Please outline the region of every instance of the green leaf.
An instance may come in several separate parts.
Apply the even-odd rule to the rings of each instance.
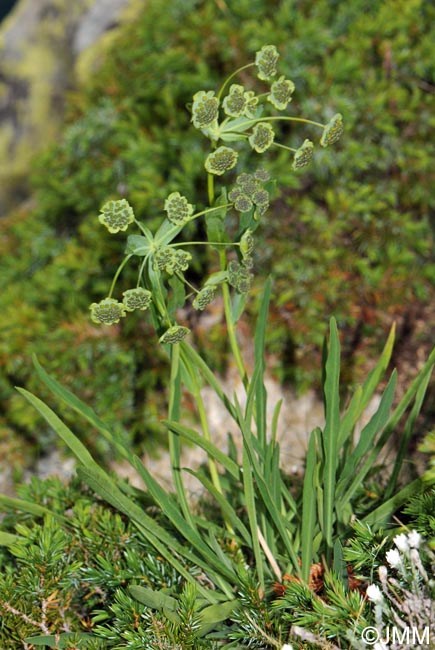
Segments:
[[[5,532],[0,531],[0,546],[9,546],[15,543],[20,540],[20,536],[13,534]]]
[[[231,305],[231,320],[234,325],[238,322],[244,311],[246,303],[248,298],[248,294],[243,294],[235,292],[232,298]]]
[[[175,320],[176,311],[184,305],[186,297],[185,290],[185,285],[182,281],[177,275],[174,275],[169,278],[168,283],[172,290],[170,293],[169,301],[168,299],[167,304],[168,313],[171,319]]]
[[[308,585],[309,579],[310,567],[313,561],[313,542],[317,517],[315,476],[316,462],[316,431],[312,430],[310,437],[306,459],[306,464],[303,487],[302,504],[301,546],[302,560],[302,578]]]
[[[338,441],[340,420],[339,401],[340,351],[340,346],[336,322],[333,317],[330,322],[330,334],[328,355],[326,360],[324,389],[326,422],[323,434],[323,446],[325,459],[324,470],[324,531],[325,539],[328,549],[332,551],[332,540],[334,507],[336,480],[336,472],[338,456]]]
[[[392,375],[382,396],[378,409],[363,429],[360,434],[359,440],[354,450],[347,458],[339,479],[336,490],[337,499],[340,499],[337,509],[337,514],[345,507],[361,484],[365,476],[371,469],[371,465],[367,463],[365,475],[356,474],[358,465],[367,453],[367,452],[373,448],[376,437],[383,429],[387,422],[390,414],[390,410],[393,402],[397,377],[397,372],[393,371]],[[347,490],[345,496],[343,497],[345,490]]]
[[[76,396],[58,382],[55,378],[48,374],[40,364],[36,355],[33,355],[33,364],[39,378],[51,391],[55,395],[98,430],[103,436],[116,450],[124,459],[131,460],[132,454],[128,449],[110,430],[107,426],[96,414],[93,409],[83,402]]]
[[[0,506],[9,510],[16,510],[29,513],[37,517],[43,517],[46,515],[50,515],[60,521],[67,521],[67,518],[51,511],[47,508],[38,504],[24,500],[0,494]]]
[[[420,478],[416,479],[406,486],[392,497],[361,519],[361,523],[377,528],[383,527],[389,520],[396,511],[413,497],[435,484],[435,476],[428,478]]]
[[[414,429],[415,424],[420,413],[431,377],[432,369],[426,376],[417,390],[415,401],[410,414],[407,419],[403,434],[400,439],[400,445],[396,455],[396,460],[385,491],[384,498],[388,499],[394,492],[399,475]]]
[[[178,606],[178,601],[161,590],[157,591],[150,588],[137,585],[132,585],[128,587],[128,591],[134,599],[150,608],[158,610],[166,609],[175,612]]]
[[[71,431],[49,407],[44,402],[28,391],[22,388],[17,388],[18,392],[24,396],[44,418],[53,429],[64,441],[68,445],[80,462],[89,467],[97,465],[87,449]]]
[[[230,459],[227,455],[195,431],[177,422],[164,420],[163,423],[173,432],[183,437],[192,442],[197,446],[205,450],[209,456],[218,462],[237,480],[240,478],[240,472],[238,464]]]
[[[154,237],[155,243],[159,246],[167,245],[179,234],[184,227],[184,224],[176,225],[170,222],[166,217],[163,222],[157,231]]]
[[[215,604],[205,607],[201,612],[200,619],[200,623],[198,631],[198,636],[203,636],[209,632],[219,623],[229,618],[240,605],[239,601],[235,600]]]
[[[347,410],[340,424],[340,431],[338,444],[340,449],[352,432],[359,419],[368,405],[382,378],[387,368],[391,358],[395,337],[395,324],[393,324],[381,355],[376,365],[370,372],[362,386],[357,388],[354,394]]]
[[[147,255],[152,249],[152,242],[153,240],[151,232],[149,231],[150,239],[140,235],[128,235],[127,242],[125,250],[125,254],[135,255],[142,257]]]
[[[125,514],[138,528],[142,534],[175,569],[190,582],[196,583],[192,575],[188,572],[183,564],[177,557],[183,557],[193,564],[200,566],[207,571],[211,567],[179,542],[177,538],[169,533],[161,526],[144,512],[137,504],[123,494],[101,468],[93,469],[78,466],[77,473],[95,492],[114,507]],[[199,585],[198,589],[206,598],[210,599],[208,592]]]
[[[211,480],[206,475],[202,470],[194,471],[188,468],[184,469],[203,484],[210,494],[216,501],[221,509],[225,520],[229,522],[233,529],[238,531],[243,538],[244,542],[248,547],[252,547],[252,540],[248,530],[228,501],[227,497],[222,494],[213,484]]]

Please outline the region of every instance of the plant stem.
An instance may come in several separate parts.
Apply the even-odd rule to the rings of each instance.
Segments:
[[[174,484],[179,504],[182,508],[183,514],[187,522],[193,527],[195,527],[186,496],[184,486],[182,481],[180,465],[180,441],[177,435],[169,430],[169,450]],[[169,392],[169,397],[168,414],[170,420],[179,421],[180,417],[181,386],[180,369],[180,346],[178,342],[171,346],[171,368]]]
[[[225,282],[222,287],[224,302],[224,310],[227,328],[228,336],[232,353],[241,378],[244,385],[246,388],[248,382],[247,375],[243,360],[237,340],[237,338],[231,312],[231,298],[228,285]],[[214,201],[214,177],[212,174],[208,174],[208,197],[211,206]],[[219,255],[221,270],[224,271],[226,267],[226,258],[225,251],[219,251]]]
[[[254,66],[256,64],[254,63],[249,63],[239,68],[235,71],[228,77],[227,78],[222,85],[217,95],[217,98],[220,99],[225,89],[230,81],[241,72],[244,70]]]
[[[132,254],[128,254],[124,259],[119,266],[113,278],[108,297],[111,298],[114,288],[119,277],[124,267],[125,267],[129,260],[132,256]]]
[[[227,330],[228,337],[232,353],[242,381],[245,387],[247,386],[248,382],[247,372],[246,371],[238,342],[235,328],[232,316],[231,301],[230,291],[227,283],[223,283],[222,287],[224,303],[224,308]],[[226,263],[226,258],[224,250],[219,252],[221,269],[225,271]]]

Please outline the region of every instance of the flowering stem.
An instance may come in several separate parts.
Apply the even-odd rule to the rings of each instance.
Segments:
[[[111,298],[112,296],[113,291],[117,281],[124,267],[125,267],[129,260],[133,255],[129,253],[124,259],[119,266],[116,272],[112,281],[112,282],[108,296],[108,298]]]
[[[227,283],[223,283],[222,287],[224,303],[224,310],[227,327],[227,331],[231,349],[242,380],[245,387],[247,384],[247,376],[237,339],[231,312],[231,300],[229,288]],[[210,204],[212,205],[214,201],[214,178],[212,174],[208,174],[208,196]],[[226,267],[226,256],[224,250],[220,250],[219,255],[221,270],[224,271]]]
[[[272,116],[268,117],[250,119],[244,122],[237,124],[237,129],[247,126],[251,124],[255,124],[259,122],[280,121],[285,121],[298,122],[313,125],[324,129],[325,125],[321,123],[310,120],[303,118],[294,117],[286,116]]]
[[[227,328],[227,332],[232,352],[234,356],[234,359],[244,386],[246,386],[248,381],[247,375],[243,360],[237,340],[237,338],[232,316],[230,291],[227,283],[223,283],[222,287],[224,303],[224,309]],[[226,262],[226,258],[224,250],[219,252],[221,266],[221,270],[225,270]]]
[[[207,178],[208,198],[211,206],[214,202],[214,177],[213,175],[209,173]]]
[[[271,146],[275,146],[284,149],[293,153],[296,153],[297,151],[298,150],[290,147],[274,141]]]
[[[239,68],[235,71],[228,77],[227,78],[222,85],[217,95],[217,98],[220,99],[225,89],[231,80],[244,70],[254,66],[255,64],[256,63],[251,63],[243,66]]]
[[[170,458],[174,483],[179,502],[186,520],[194,528],[194,524],[186,496],[181,474],[180,463],[180,441],[178,436],[174,433],[170,431],[168,436]],[[168,415],[170,420],[179,421],[180,417],[181,386],[180,349],[180,343],[176,343],[171,346],[171,369],[169,395]]]

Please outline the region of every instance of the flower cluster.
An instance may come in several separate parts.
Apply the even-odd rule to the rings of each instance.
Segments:
[[[271,87],[271,91],[267,98],[277,110],[286,110],[288,103],[292,100],[292,95],[295,89],[295,85],[293,81],[286,79],[282,75],[278,80],[272,83]]]
[[[251,119],[255,117],[259,100],[259,99],[252,90],[246,91],[242,85],[236,84],[231,84],[228,95],[224,99],[222,103],[223,109],[226,115],[230,117],[236,118],[244,116]]]
[[[112,298],[106,298],[98,303],[92,303],[90,307],[91,313],[91,319],[94,323],[108,325],[112,325],[118,323],[122,317],[125,317],[126,313],[125,305]]]
[[[342,115],[338,113],[334,115],[328,123],[324,127],[322,136],[320,142],[321,146],[326,147],[337,142],[341,137],[344,130],[343,119]]]
[[[237,152],[230,148],[225,146],[221,146],[209,154],[205,162],[205,168],[208,173],[220,176],[235,167],[237,163],[238,156]]]
[[[379,640],[373,647],[377,650],[389,650],[387,628],[393,627],[423,630],[431,624],[435,607],[435,593],[433,580],[426,569],[425,564],[432,569],[435,558],[432,553],[423,542],[421,535],[417,531],[412,531],[407,534],[402,533],[393,538],[394,547],[388,550],[385,556],[387,566],[380,566],[378,570],[379,584],[374,583],[369,585],[366,592],[368,602],[374,606],[374,614]],[[406,649],[407,645],[395,644],[397,650]]]
[[[178,325],[174,325],[165,331],[164,334],[160,337],[159,342],[163,344],[170,344],[172,345],[181,341],[190,333],[190,330],[186,327]]]
[[[234,260],[230,261],[227,268],[228,278],[228,283],[239,293],[243,294],[248,293],[252,285],[252,282],[254,277],[250,270],[252,266],[252,258],[248,257],[240,263]]]
[[[192,304],[194,309],[202,311],[211,303],[214,298],[216,291],[216,285],[207,285],[199,291],[194,300]]]
[[[259,169],[254,174],[242,173],[236,179],[236,184],[229,193],[228,198],[233,203],[236,210],[243,213],[248,212],[256,205],[256,212],[260,215],[265,213],[269,205],[269,192],[263,188],[262,183],[269,180],[269,175],[266,171]]]
[[[314,145],[309,139],[305,139],[304,143],[295,152],[292,166],[294,170],[301,168],[307,165],[311,162],[313,155]]]
[[[127,230],[129,224],[133,223],[135,219],[133,209],[125,199],[107,201],[102,208],[99,217],[99,222],[106,226],[110,233],[116,233]]]
[[[214,92],[212,91],[199,91],[193,96],[192,115],[192,121],[194,126],[199,129],[210,127],[217,119],[219,107],[219,101]]]
[[[262,122],[256,124],[253,129],[252,134],[249,138],[249,143],[254,150],[258,153],[264,153],[272,144],[274,140],[275,134],[273,129],[271,125],[267,123]]]
[[[141,287],[138,287],[134,289],[130,289],[123,292],[123,304],[126,311],[132,312],[136,310],[144,310],[148,309],[151,303],[152,297],[151,292]]]
[[[192,258],[191,254],[183,250],[174,248],[173,246],[161,246],[156,252],[154,256],[154,266],[156,270],[165,271],[171,275],[176,272],[183,272],[187,270],[189,262]]]
[[[256,54],[255,63],[258,69],[258,78],[262,80],[270,80],[270,78],[276,75],[277,70],[276,66],[279,58],[279,53],[274,45],[265,45]]]
[[[233,142],[247,142],[253,151],[262,154],[275,144],[294,153],[293,166],[295,170],[306,166],[313,157],[314,143],[307,138],[297,150],[275,143],[275,132],[271,124],[272,120],[283,120],[303,122],[322,128],[321,145],[325,147],[336,142],[343,132],[343,117],[338,113],[325,125],[301,118],[270,116],[270,108],[283,112],[292,100],[296,85],[283,75],[277,76],[278,51],[274,45],[265,45],[256,53],[255,61],[239,69],[226,80],[217,94],[211,90],[199,90],[193,97],[191,116],[193,125],[211,140],[212,146],[204,164],[208,176],[208,189],[210,207],[195,213],[195,207],[178,191],[169,194],[164,203],[165,219],[162,227],[153,234],[144,223],[137,221],[132,208],[126,199],[108,201],[101,209],[99,220],[111,233],[125,232],[131,223],[135,222],[142,234],[129,236],[126,249],[126,256],[116,272],[108,297],[90,306],[92,322],[109,325],[117,323],[129,312],[147,310],[154,303],[154,312],[160,332],[174,321],[175,310],[181,307],[187,293],[194,296],[192,303],[194,310],[204,310],[214,298],[219,284],[226,283],[242,294],[249,291],[252,281],[255,222],[269,207],[269,193],[266,184],[270,175],[264,170],[239,174],[226,199],[224,190],[221,203],[215,203],[214,176],[221,176],[237,166],[239,153],[230,146]],[[184,225],[196,218],[205,216],[209,241],[215,246],[230,245],[225,213],[230,206],[240,213],[240,239],[232,244],[238,251],[238,258],[227,261],[224,254],[221,258],[221,269],[198,291],[184,275],[193,256],[187,251],[181,249],[175,240]],[[114,287],[125,265],[133,255],[141,258],[136,288],[123,291],[122,303],[111,297]],[[269,86],[267,91],[258,94],[238,83],[228,83],[237,73],[251,66],[256,66],[257,77]],[[160,342],[172,344],[182,340],[190,331],[185,327],[174,324],[160,336]],[[216,217],[207,214],[217,209]],[[200,243],[187,241],[186,246]],[[184,291],[183,284],[189,288],[189,292]]]
[[[168,219],[176,225],[181,225],[187,222],[193,213],[194,210],[193,205],[189,204],[187,198],[183,196],[181,196],[179,192],[172,192],[167,198],[164,205],[164,209],[167,213]]]

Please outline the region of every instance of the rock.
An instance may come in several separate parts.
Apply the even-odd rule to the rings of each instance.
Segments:
[[[0,215],[27,196],[27,180],[32,159],[36,153],[54,139],[63,121],[65,92],[76,84],[78,66],[82,55],[89,57],[89,51],[109,29],[113,31],[116,26],[132,16],[125,9],[140,6],[136,0],[38,0],[21,0],[0,26]]]

